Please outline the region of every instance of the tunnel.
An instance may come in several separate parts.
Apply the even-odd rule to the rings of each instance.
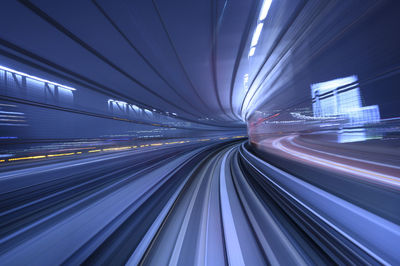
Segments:
[[[393,0],[2,0],[0,7],[0,265],[279,265],[400,265],[400,1]]]

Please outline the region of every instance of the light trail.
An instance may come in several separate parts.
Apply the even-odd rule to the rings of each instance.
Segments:
[[[320,150],[313,149],[302,145],[300,145],[294,141],[294,137],[290,137],[292,138],[289,138],[289,142],[293,145],[300,148],[309,150],[315,152],[324,154],[340,158],[350,160],[356,161],[369,164],[391,168],[398,169],[400,170],[400,167],[398,166],[388,164],[384,163],[381,163],[369,160],[361,159],[332,153]]]
[[[38,159],[44,158],[47,156],[43,155],[40,155],[36,156],[32,156],[24,157],[20,157],[8,159],[8,161],[16,161],[23,160]]]
[[[65,153],[61,154],[50,154],[46,156],[48,157],[55,157],[66,156],[73,155],[76,153]]]
[[[388,185],[397,189],[400,189],[400,179],[397,177],[385,174],[378,172],[365,169],[325,159],[310,154],[297,151],[286,146],[281,142],[286,141],[290,141],[294,136],[286,136],[277,139],[273,141],[272,145],[277,149],[301,159],[302,160],[306,160],[313,163],[335,170],[337,170],[359,176],[370,180]]]
[[[83,152],[75,150],[90,149],[86,152],[89,153],[108,152],[125,151],[131,149],[143,148],[150,147],[157,147],[165,145],[182,144],[189,143],[192,141],[185,140],[187,141],[177,141],[160,143],[156,143],[144,144],[140,145],[115,147],[101,149],[98,147],[83,148],[69,149],[63,151],[72,151],[68,153],[51,154],[47,154],[31,156],[27,156],[19,157],[4,159],[0,160],[0,162],[6,162],[23,161],[50,158],[65,156],[76,155],[83,154]],[[227,137],[218,137],[214,139],[197,139],[197,141],[212,141],[223,140],[230,139]],[[233,136],[232,139],[244,138],[246,136]],[[51,150],[50,152],[59,152],[62,150]]]
[[[361,265],[363,261],[396,264],[398,260],[395,243],[399,238],[398,225],[270,165],[253,155],[246,148],[232,141],[173,146],[169,149],[155,148],[116,153],[105,153],[101,156],[81,157],[76,161],[66,161],[14,170],[4,174],[2,190],[7,201],[0,213],[7,232],[0,237],[0,245],[11,247],[0,256],[6,264],[26,264],[26,258],[33,263],[41,265],[45,262],[79,264],[90,261],[96,264],[106,261],[114,265],[207,264],[228,265],[306,265],[331,259],[337,263],[345,261],[349,264]],[[50,257],[30,256],[39,252],[42,247],[55,256]],[[311,231],[302,231],[303,221],[310,222]],[[329,255],[339,248],[345,251],[337,257]],[[316,245],[321,246],[322,253],[316,253],[311,250]],[[16,203],[14,192],[25,196]],[[313,241],[314,237],[322,238],[327,237],[324,243]],[[99,172],[93,175],[87,173],[92,168]],[[63,249],[59,249],[60,239],[65,244]],[[301,239],[301,246],[298,237],[304,234],[308,236]],[[18,239],[24,239],[17,245],[12,244]],[[337,236],[347,240],[341,242],[337,241]],[[133,146],[120,146],[127,150]],[[331,241],[335,246],[324,245]],[[25,223],[14,223],[21,220]]]
[[[222,218],[223,226],[225,233],[224,235],[225,239],[227,254],[229,265],[245,265],[239,240],[237,230],[235,226],[234,218],[232,212],[232,207],[230,203],[226,181],[227,176],[225,172],[226,166],[226,161],[228,156],[232,149],[230,149],[224,156],[221,163],[220,174],[220,190],[221,210],[221,214]]]

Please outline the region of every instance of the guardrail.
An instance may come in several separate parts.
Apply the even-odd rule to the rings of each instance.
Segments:
[[[344,256],[348,255],[358,257],[356,261],[363,261],[369,263],[380,263],[386,265],[394,265],[400,263],[400,254],[399,250],[400,236],[400,226],[387,220],[327,192],[279,169],[255,156],[242,144],[239,152],[244,163],[255,172],[264,178],[266,183],[281,195],[287,201],[289,201],[289,205],[301,212],[301,216],[309,218],[314,226],[313,230],[323,232],[325,237],[329,235],[330,239],[325,239],[326,244],[329,242],[338,244],[342,247],[334,246],[329,247],[337,250],[342,250]]]

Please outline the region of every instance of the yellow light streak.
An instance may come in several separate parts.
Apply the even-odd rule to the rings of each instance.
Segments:
[[[150,144],[150,146],[160,146],[164,144],[162,143],[152,143],[154,144]]]
[[[55,157],[64,156],[73,155],[76,153],[65,153],[61,154],[50,154],[46,156],[48,157]]]
[[[129,149],[132,147],[130,146],[125,146],[123,147],[119,147],[111,148],[103,149],[103,151],[116,151]]]
[[[44,158],[47,156],[43,155],[40,155],[38,156],[21,157],[8,159],[8,161],[14,161],[23,160],[38,159]]]

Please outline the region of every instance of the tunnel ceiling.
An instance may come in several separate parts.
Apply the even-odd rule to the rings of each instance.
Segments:
[[[240,101],[234,101],[234,94],[243,87],[243,76],[238,74],[241,64],[246,61],[251,31],[257,18],[260,1],[186,1],[182,0],[164,1],[89,0],[61,1],[42,0],[22,1],[7,1],[7,8],[1,10],[2,35],[1,33],[2,55],[16,55],[15,64],[32,62],[80,81],[102,90],[116,95],[117,99],[159,110],[177,113],[179,117],[209,119],[229,123],[242,123],[238,112]],[[71,81],[61,80],[67,84]],[[33,66],[31,71],[37,71]]]
[[[83,90],[96,90],[115,100],[122,101],[165,114],[175,113],[177,117],[187,121],[226,127],[241,127],[257,110],[266,114],[274,114],[295,107],[311,107],[310,84],[356,75],[361,85],[382,73],[396,69],[396,57],[374,56],[368,47],[374,44],[375,39],[391,40],[380,43],[387,54],[395,54],[398,49],[398,40],[389,35],[387,30],[398,24],[395,14],[399,8],[396,1],[380,1],[288,0],[273,1],[269,0],[172,0],[168,1],[156,0],[65,0],[61,1],[43,0],[4,0],[0,12],[0,58],[5,66],[41,76]],[[267,2],[269,12],[261,19],[262,11]],[[261,29],[256,39],[257,28],[261,25]]]

